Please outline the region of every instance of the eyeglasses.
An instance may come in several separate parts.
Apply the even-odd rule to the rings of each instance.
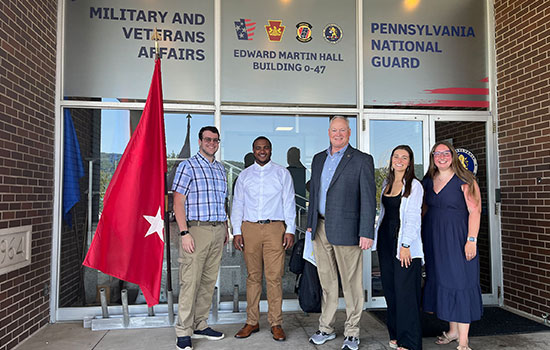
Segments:
[[[203,137],[202,141],[208,143],[219,143],[221,140],[219,138],[215,138]]]
[[[449,150],[445,150],[447,151],[441,151],[433,152],[433,156],[436,157],[450,157],[452,154],[453,153]]]

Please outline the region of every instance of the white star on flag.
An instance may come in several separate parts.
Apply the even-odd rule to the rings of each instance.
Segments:
[[[147,232],[144,237],[146,237],[154,233],[157,233],[160,239],[164,242],[163,230],[164,228],[164,222],[161,216],[161,210],[160,205],[157,213],[156,216],[152,216],[144,215],[143,216],[151,225]]]

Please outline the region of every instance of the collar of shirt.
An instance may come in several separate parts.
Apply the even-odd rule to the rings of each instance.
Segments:
[[[197,153],[197,157],[210,165],[211,165],[215,163],[216,163],[216,159],[214,157],[214,159],[211,163],[199,150]]]
[[[332,145],[331,147],[330,145],[326,151],[328,156],[329,157],[342,157],[344,153],[347,149],[349,145],[349,142],[345,147],[336,152],[333,153],[335,154],[331,154]]]
[[[262,166],[260,165],[255,161],[252,166],[253,166],[255,170],[263,171],[268,170],[272,167],[272,161],[270,160],[269,162]]]

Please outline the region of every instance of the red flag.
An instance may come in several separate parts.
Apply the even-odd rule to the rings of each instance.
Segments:
[[[125,150],[104,197],[104,208],[95,235],[83,264],[120,279],[139,285],[149,306],[158,305],[162,271],[164,240],[164,205],[165,173],[167,169],[160,59],[157,58],[147,101],[140,121]]]

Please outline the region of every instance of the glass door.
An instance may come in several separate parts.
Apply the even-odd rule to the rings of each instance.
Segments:
[[[415,164],[414,165],[416,175],[420,180],[425,172],[427,145],[428,126],[427,116],[417,115],[392,115],[390,120],[387,116],[372,115],[369,119],[368,137],[369,143],[368,152],[374,157],[375,177],[377,192],[377,219],[380,211],[380,196],[383,182],[387,173],[392,150],[399,145],[409,145],[414,153]],[[382,287],[377,253],[369,250],[365,252],[364,267],[364,280],[366,284],[367,296],[367,307],[386,307]]]
[[[480,282],[484,304],[498,304],[500,267],[500,235],[498,215],[498,204],[495,199],[495,190],[498,186],[496,182],[497,180],[496,154],[493,149],[491,140],[493,136],[490,120],[481,118],[459,118],[448,116],[430,116],[431,129],[430,134],[430,145],[443,140],[450,142],[458,151],[460,159],[464,166],[473,171],[477,179],[481,191],[482,207],[480,228],[478,236],[478,246],[480,265]]]
[[[481,225],[478,238],[480,265],[480,280],[484,305],[498,304],[501,292],[501,269],[500,232],[497,196],[498,180],[498,169],[494,139],[489,115],[485,113],[464,113],[446,112],[439,114],[406,115],[398,112],[390,114],[367,114],[368,125],[363,132],[363,149],[372,155],[374,159],[377,190],[377,216],[379,211],[379,203],[382,184],[387,172],[391,153],[394,147],[401,144],[408,144],[414,152],[416,177],[422,179],[429,165],[429,151],[437,141],[446,140],[461,150],[463,164],[474,170],[481,190],[482,204]],[[377,252],[365,251],[364,268],[364,276],[367,308],[380,308],[386,306],[380,279],[380,273]]]

